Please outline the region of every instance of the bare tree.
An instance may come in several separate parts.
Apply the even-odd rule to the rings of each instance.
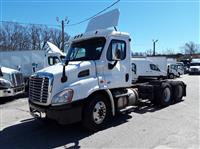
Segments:
[[[51,29],[50,32],[50,38],[52,43],[56,45],[59,49],[61,49],[62,43],[62,37],[61,30],[55,29]],[[66,32],[64,35],[65,41],[64,45],[66,45],[68,40],[69,40],[69,36]]]
[[[10,23],[2,23],[0,27],[0,50],[30,50],[46,50],[47,46],[45,46],[47,41],[50,41],[60,48],[61,48],[61,41],[62,43],[61,36],[61,31],[57,29],[50,29],[46,26],[26,25],[21,25],[17,23],[12,23],[14,22]],[[65,44],[64,42],[65,46],[69,38],[69,36],[66,32],[65,34]]]
[[[163,51],[163,54],[166,55],[171,55],[175,54],[174,50],[172,49],[167,49]]]
[[[195,43],[191,41],[187,43],[185,43],[185,45],[183,47],[184,53],[187,54],[193,54],[197,53],[199,49],[199,45],[195,44]]]
[[[149,56],[153,54],[153,50],[151,49],[147,50],[146,49],[145,55]]]

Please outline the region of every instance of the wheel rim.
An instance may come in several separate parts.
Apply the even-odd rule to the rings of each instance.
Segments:
[[[183,89],[181,85],[178,85],[177,89],[178,87],[178,98],[181,98],[182,97]]]
[[[97,124],[101,124],[104,120],[106,116],[106,106],[103,101],[99,101],[99,103],[98,101],[94,107],[93,112],[93,118],[95,123]]]
[[[170,74],[170,78],[173,79],[173,74]]]
[[[164,89],[163,93],[163,97],[165,102],[169,102],[171,94],[170,89],[168,87]]]

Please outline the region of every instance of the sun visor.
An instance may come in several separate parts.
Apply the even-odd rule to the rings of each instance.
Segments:
[[[87,28],[85,32],[96,31],[94,30],[104,29],[111,28],[109,27],[114,27],[118,26],[119,17],[120,13],[119,9],[115,9],[113,10],[108,12],[96,17],[92,19],[91,20],[88,24]]]

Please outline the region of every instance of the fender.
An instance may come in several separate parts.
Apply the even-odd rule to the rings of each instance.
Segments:
[[[115,109],[114,100],[112,94],[109,89],[104,90],[106,91],[109,97],[111,105],[112,111],[112,115],[115,116]]]
[[[112,114],[114,117],[115,115],[115,105],[113,97],[111,91],[108,89],[98,89],[100,90],[96,89],[98,90],[93,90],[93,91],[87,98],[90,96],[91,96],[98,93],[104,94],[108,97],[106,98],[109,98],[111,106]]]

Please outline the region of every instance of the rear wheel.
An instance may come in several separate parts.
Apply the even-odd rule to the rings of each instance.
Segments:
[[[174,102],[178,102],[182,100],[184,92],[184,86],[182,82],[178,81],[174,82],[171,82],[171,83],[173,90],[173,97],[172,97]]]
[[[82,122],[84,127],[90,131],[93,132],[97,131],[103,128],[104,125],[105,127],[105,122],[109,119],[110,115],[110,105],[106,97],[100,94],[93,95],[95,96],[90,97],[89,101],[85,106],[83,113],[83,120]]]
[[[159,90],[157,91],[155,99],[155,103],[164,107],[169,106],[171,104],[172,96],[172,89],[170,84],[165,82],[164,81],[161,85]]]

